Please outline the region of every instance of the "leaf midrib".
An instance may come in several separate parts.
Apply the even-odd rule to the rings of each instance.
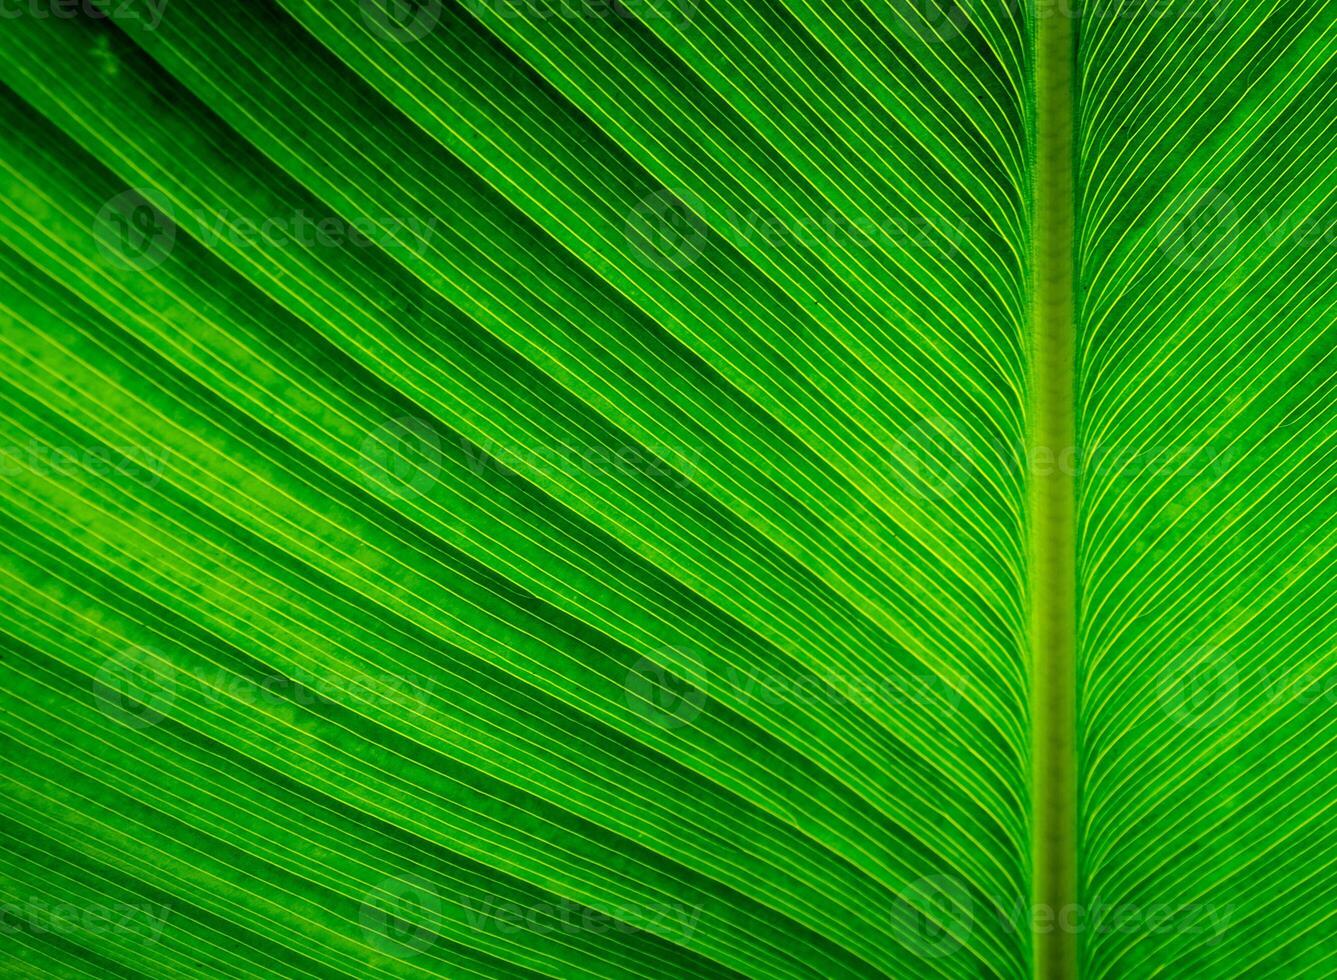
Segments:
[[[1033,976],[1038,980],[1065,980],[1076,975],[1076,934],[1054,925],[1060,910],[1077,904],[1076,848],[1075,667],[1075,498],[1072,468],[1061,465],[1063,451],[1075,448],[1074,336],[1075,332],[1074,266],[1075,220],[1074,142],[1075,14],[1037,3],[1032,9],[1032,40],[1035,62],[1031,144],[1033,184],[1028,460],[1036,461],[1038,452],[1052,453],[1052,466],[1031,465],[1027,482],[1030,556],[1032,792],[1032,856],[1031,899],[1034,910],[1047,910],[1049,929],[1036,927],[1032,940]]]

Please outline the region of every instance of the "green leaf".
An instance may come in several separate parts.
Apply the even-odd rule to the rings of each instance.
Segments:
[[[1086,2],[753,3],[748,0],[226,0],[206,5],[24,0],[0,30],[0,432],[1,622],[0,971],[9,976],[370,977],[1322,977],[1337,969],[1334,663],[1333,5]]]

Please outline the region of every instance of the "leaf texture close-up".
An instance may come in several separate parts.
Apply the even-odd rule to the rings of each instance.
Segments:
[[[1323,978],[1337,975],[1337,3],[1320,0],[0,0],[0,977],[697,978]]]

